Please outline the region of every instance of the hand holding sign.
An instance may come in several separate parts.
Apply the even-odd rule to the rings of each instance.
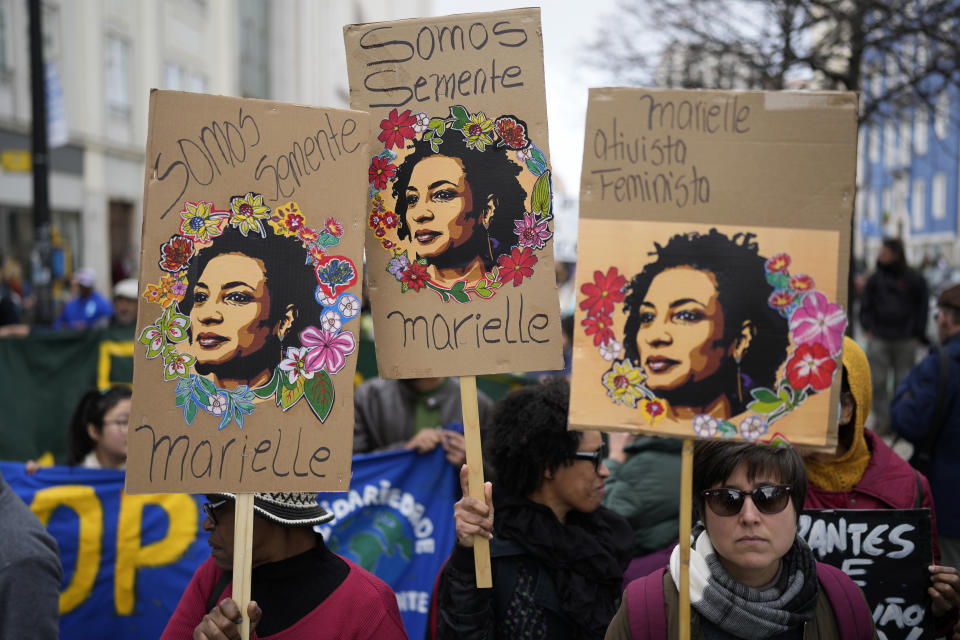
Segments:
[[[935,617],[942,616],[951,610],[960,608],[960,572],[954,567],[931,565],[929,569],[933,585],[928,590],[931,600],[931,609]]]
[[[492,538],[494,510],[492,500],[492,485],[489,481],[484,483],[484,502],[469,495],[469,467],[465,463],[460,469],[460,481],[463,497],[454,506],[454,515],[457,543],[464,547],[472,548],[474,544],[474,536],[479,535],[488,539]]]
[[[240,637],[240,609],[234,600],[230,598],[225,598],[208,613],[197,626],[194,631],[194,639],[199,640],[211,640],[225,638],[235,639]],[[251,631],[255,628],[262,617],[262,611],[255,601],[250,601],[247,607]]]

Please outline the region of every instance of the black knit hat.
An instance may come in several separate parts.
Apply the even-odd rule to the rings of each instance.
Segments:
[[[254,493],[254,508],[255,514],[280,525],[290,527],[309,526],[326,523],[334,519],[334,514],[327,511],[317,503],[317,493],[303,492],[280,492],[276,493]],[[208,499],[216,497],[235,500],[235,493],[220,493],[208,494]]]

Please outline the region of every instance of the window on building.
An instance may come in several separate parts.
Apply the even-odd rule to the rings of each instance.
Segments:
[[[882,88],[882,77],[880,73],[876,72],[871,74],[871,93],[874,98],[878,98],[881,94]]]
[[[936,108],[934,118],[934,128],[937,136],[941,139],[946,138],[948,131],[949,107],[949,96],[945,90],[938,97],[936,103]]]
[[[192,92],[201,93],[206,91],[206,79],[202,74],[190,73],[187,78],[186,90]]]
[[[929,44],[926,35],[921,33],[918,37],[917,46],[916,64],[918,68],[922,69],[927,66],[929,58]]]
[[[10,66],[9,62],[9,58],[7,50],[9,37],[7,24],[8,18],[8,7],[2,2],[0,2],[0,71],[5,70]]]
[[[882,207],[881,209],[883,218],[883,222],[886,222],[892,214],[892,204],[893,202],[891,189],[889,187],[883,189],[882,198]]]
[[[868,146],[869,162],[873,164],[880,162],[880,128],[876,125],[869,126]]]
[[[934,219],[945,219],[947,211],[946,198],[947,190],[947,182],[945,173],[939,172],[933,176],[932,185],[932,191],[931,214]]]
[[[927,109],[921,105],[915,112],[914,117],[914,152],[918,155],[925,155],[927,151],[928,123]]]
[[[129,73],[130,69],[130,45],[126,40],[115,36],[108,36],[106,50],[106,97],[108,106],[115,109],[128,110],[130,103]]]
[[[878,218],[879,200],[879,195],[868,189],[866,192],[867,194],[867,216],[871,221],[876,222]]]
[[[884,154],[884,166],[889,169],[894,168],[896,163],[896,154],[897,150],[896,143],[896,132],[894,123],[891,121],[886,121],[884,128]]]
[[[184,75],[182,67],[176,64],[169,63],[164,65],[163,78],[164,88],[171,90],[183,90],[184,86],[183,75]]]
[[[900,166],[909,166],[911,159],[911,122],[908,115],[901,119],[899,130],[898,150],[899,162]]]
[[[916,231],[923,231],[925,224],[925,191],[926,187],[925,182],[922,178],[914,179],[912,190],[911,203],[911,208],[913,228]]]

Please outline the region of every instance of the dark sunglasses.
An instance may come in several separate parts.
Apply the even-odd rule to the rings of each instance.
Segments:
[[[596,472],[599,472],[600,466],[602,462],[607,456],[607,448],[604,443],[598,450],[590,452],[584,452],[578,451],[574,453],[573,457],[576,459],[588,460],[592,461]]]
[[[770,515],[782,512],[790,501],[792,487],[788,485],[764,485],[751,491],[747,491],[726,487],[705,490],[700,493],[709,507],[716,515],[723,517],[737,515],[741,510],[746,496],[750,496],[755,507],[762,513]]]
[[[225,499],[211,503],[207,502],[202,505],[203,512],[209,517],[215,526],[219,523],[218,522],[216,511],[225,505],[229,501]]]

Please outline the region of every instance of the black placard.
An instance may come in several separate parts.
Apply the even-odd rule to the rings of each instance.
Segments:
[[[839,567],[860,586],[868,603],[880,640],[916,640],[933,638],[932,617],[927,589],[931,584],[928,566],[933,562],[930,509],[906,510],[804,510],[800,516],[799,533],[810,546],[817,560]]]

